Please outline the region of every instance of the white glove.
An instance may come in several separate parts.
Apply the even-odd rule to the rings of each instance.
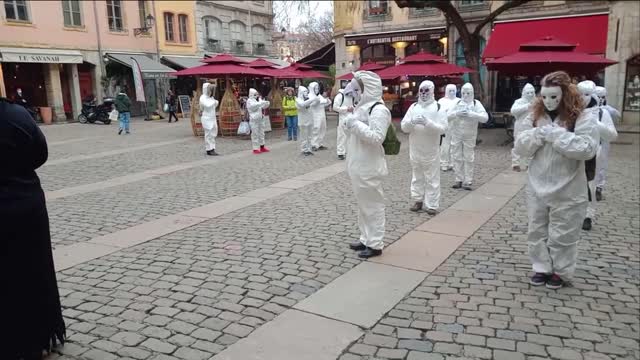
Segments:
[[[552,127],[551,125],[546,125],[541,127],[537,127],[535,130],[535,136],[538,142],[541,144],[545,141],[547,134],[551,131]]]
[[[351,129],[356,123],[358,121],[355,115],[351,115],[346,117],[344,124],[347,129]]]
[[[469,113],[468,109],[464,109],[459,111],[458,112],[458,116],[466,117],[470,114]]]
[[[545,141],[552,143],[555,141],[567,131],[564,127],[558,126],[553,126],[548,133],[546,133],[545,137]]]
[[[426,124],[426,120],[423,115],[418,115],[414,117],[411,120],[412,125],[424,125]]]

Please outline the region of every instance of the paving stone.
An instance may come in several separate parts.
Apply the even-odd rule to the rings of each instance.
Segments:
[[[176,348],[176,346],[153,338],[149,338],[140,345],[141,346],[155,352],[158,352],[168,354],[172,353]]]
[[[415,340],[400,340],[398,344],[398,348],[405,349],[414,350],[423,352],[427,352],[432,351],[433,347],[433,343],[429,341]]]
[[[349,352],[360,355],[374,355],[378,349],[374,346],[364,344],[354,344],[354,345],[350,347]]]

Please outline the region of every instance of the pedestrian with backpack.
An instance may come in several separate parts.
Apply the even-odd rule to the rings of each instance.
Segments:
[[[349,137],[347,148],[348,155],[347,162],[347,171],[351,179],[353,189],[358,205],[358,223],[361,235],[359,241],[350,244],[350,248],[359,252],[357,257],[368,258],[381,255],[384,246],[385,226],[385,208],[382,181],[388,172],[385,156],[385,150],[383,146],[391,123],[391,114],[382,101],[382,85],[380,77],[375,73],[368,71],[358,71],[344,90],[344,94],[353,97],[356,107],[350,110],[344,121],[345,129]]]
[[[426,80],[420,84],[419,89],[418,101],[409,107],[401,123],[401,127],[404,132],[409,133],[410,149],[410,160],[412,168],[411,197],[415,202],[410,211],[417,212],[426,207],[426,212],[430,215],[435,215],[439,207],[440,193],[440,136],[446,132],[447,126],[447,119],[444,109],[441,109],[441,105],[435,101],[434,96],[435,85],[432,81]]]

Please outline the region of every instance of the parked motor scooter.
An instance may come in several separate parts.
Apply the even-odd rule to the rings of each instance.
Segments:
[[[94,123],[97,121],[99,121],[106,125],[110,124],[109,114],[112,110],[114,102],[113,98],[104,98],[103,103],[99,105],[96,104],[95,98],[90,98],[83,101],[81,113],[78,117],[78,121],[81,123]]]

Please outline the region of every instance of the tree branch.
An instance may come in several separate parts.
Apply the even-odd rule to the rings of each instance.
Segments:
[[[498,16],[508,10],[517,7],[530,1],[531,0],[513,0],[511,1],[507,1],[501,6],[492,12],[477,25],[473,32],[473,36],[478,36],[483,27],[489,23],[490,23]]]

